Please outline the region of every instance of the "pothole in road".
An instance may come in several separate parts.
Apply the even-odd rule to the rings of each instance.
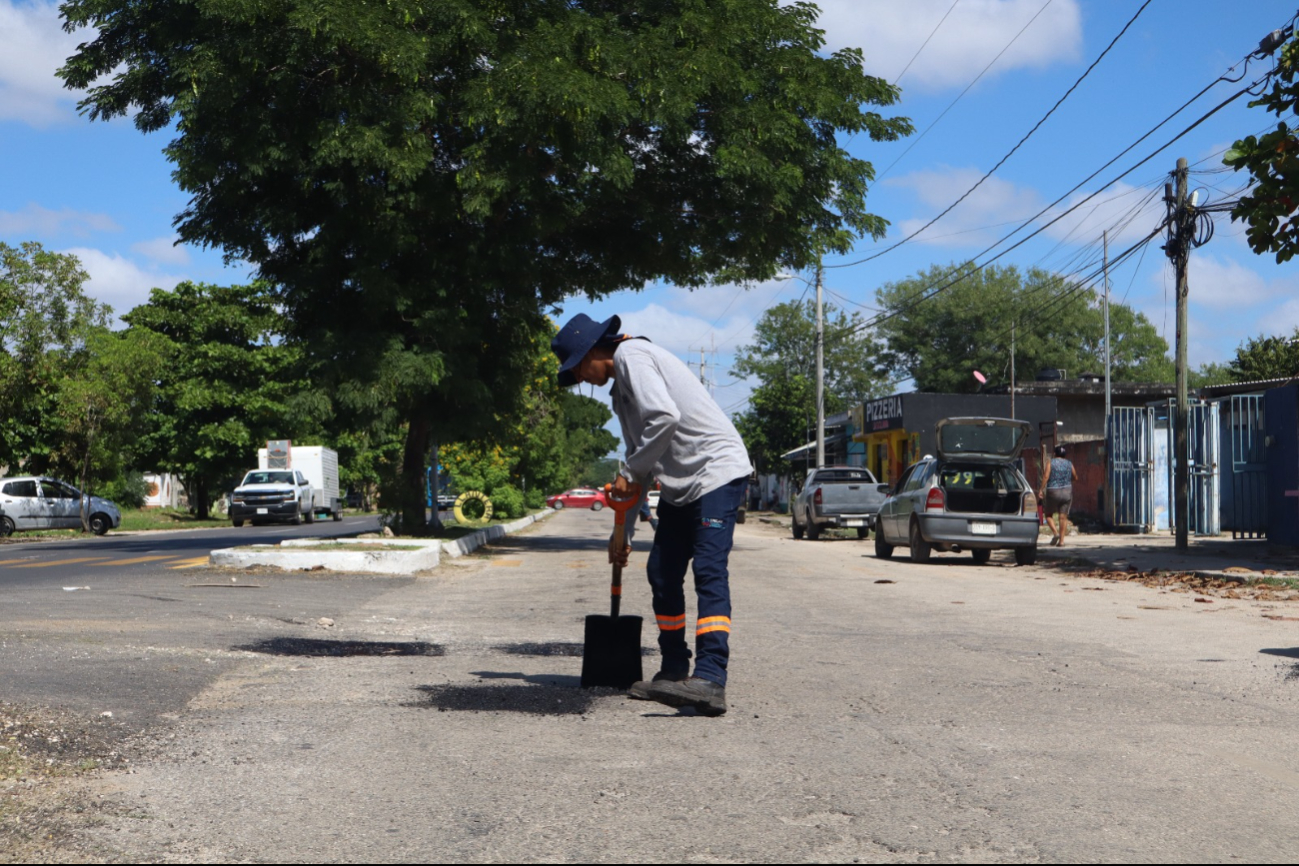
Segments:
[[[441,656],[446,653],[441,645],[422,642],[382,642],[289,638],[273,638],[255,644],[236,646],[234,650],[284,656],[328,657],[376,656]]]
[[[584,653],[584,644],[576,642],[554,642],[544,643],[523,642],[519,643],[495,645],[491,648],[495,651],[511,655],[548,657],[582,657]],[[657,654],[656,650],[646,647],[642,647],[641,656],[649,656]]]

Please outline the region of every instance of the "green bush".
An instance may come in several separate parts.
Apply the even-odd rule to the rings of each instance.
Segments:
[[[524,495],[520,490],[510,485],[499,485],[488,494],[493,504],[493,517],[498,519],[517,518],[524,516],[527,512]]]
[[[525,499],[525,504],[529,510],[537,510],[545,507],[545,502],[546,496],[543,490],[534,488],[526,492]]]
[[[141,472],[128,471],[113,480],[106,482],[97,490],[96,494],[116,504],[120,509],[138,509],[143,507],[147,493],[147,485]]]

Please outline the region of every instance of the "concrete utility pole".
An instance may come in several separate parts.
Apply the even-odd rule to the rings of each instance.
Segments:
[[[1016,331],[1017,323],[1013,321],[1012,326],[1010,362],[1010,401],[1011,417],[1015,418],[1015,396],[1016,380],[1015,357],[1015,349]]]
[[[823,345],[824,341],[823,324],[823,266],[819,256],[816,268],[816,329],[815,333],[816,351],[816,379],[815,383],[816,421],[816,464],[818,468],[825,466],[825,445],[824,430],[825,426],[824,405],[824,390]]]
[[[1108,233],[1106,229],[1103,233],[1103,270],[1104,292],[1104,350],[1105,366],[1104,370],[1105,380],[1105,432],[1108,439],[1111,410],[1111,365],[1112,361],[1111,348],[1110,319],[1110,284],[1108,274]]]
[[[1176,191],[1170,203],[1173,232],[1166,251],[1176,270],[1176,341],[1175,356],[1176,378],[1176,399],[1174,419],[1174,464],[1175,468],[1174,493],[1175,545],[1178,550],[1188,550],[1189,502],[1189,447],[1188,426],[1189,406],[1187,380],[1187,302],[1189,290],[1187,272],[1194,229],[1194,218],[1187,205],[1188,165],[1186,158],[1178,158],[1175,174]]]

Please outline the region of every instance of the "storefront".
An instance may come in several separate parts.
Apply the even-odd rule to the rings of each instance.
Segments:
[[[1014,397],[1014,413],[1009,395],[974,395],[919,393],[913,392],[893,395],[866,402],[853,413],[854,440],[865,447],[865,464],[882,483],[891,483],[916,459],[936,451],[934,429],[938,421],[950,417],[982,416],[987,417],[1016,417],[1030,422],[1032,431],[1024,449],[1036,452],[1039,443],[1038,432],[1042,421],[1054,426],[1056,418],[1056,401],[1054,397]]]

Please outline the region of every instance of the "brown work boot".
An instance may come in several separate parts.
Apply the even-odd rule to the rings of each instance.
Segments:
[[[693,707],[699,714],[709,716],[720,716],[727,711],[724,686],[695,676],[681,681],[659,681],[651,684],[648,693],[649,699],[674,707]]]
[[[653,700],[648,693],[652,683],[663,682],[677,682],[685,680],[689,676],[685,673],[675,674],[660,671],[653,676],[652,681],[637,681],[628,688],[628,697],[637,700]]]

